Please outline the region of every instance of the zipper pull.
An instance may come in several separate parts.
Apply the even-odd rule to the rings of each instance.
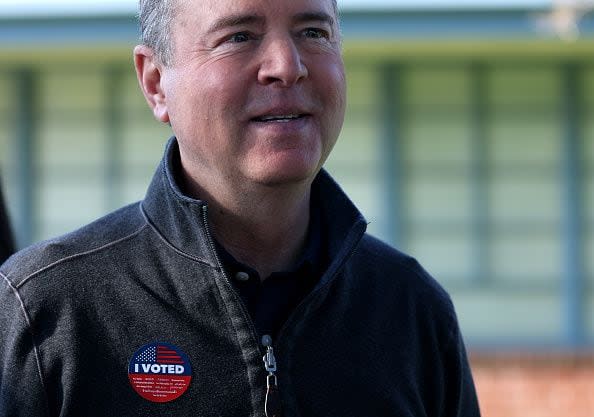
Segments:
[[[266,352],[263,358],[265,368],[268,373],[267,378],[267,390],[265,402],[265,413],[266,417],[281,417],[281,405],[279,392],[277,382],[277,378],[275,374],[276,370],[276,361],[272,345],[272,338],[268,335],[264,335],[262,338],[262,345],[266,348]]]

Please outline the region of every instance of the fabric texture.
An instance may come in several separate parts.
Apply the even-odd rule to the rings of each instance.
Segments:
[[[207,203],[183,195],[175,180],[179,160],[177,142],[172,139],[143,201],[121,209],[73,233],[35,245],[13,256],[0,269],[0,417],[57,416],[254,416],[263,416],[267,374],[262,360],[265,352],[246,308],[222,266],[208,227]],[[314,181],[311,192],[319,197],[327,246],[328,266],[313,289],[288,318],[273,344],[284,417],[479,416],[473,383],[457,321],[449,296],[414,260],[365,233],[366,221],[332,179],[323,170]],[[148,402],[132,389],[128,377],[128,363],[140,346],[158,341],[183,350],[192,365],[192,380],[187,392],[173,402],[161,403]]]

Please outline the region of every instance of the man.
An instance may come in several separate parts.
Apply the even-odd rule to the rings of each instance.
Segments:
[[[476,397],[454,310],[446,293],[415,261],[365,234],[366,221],[321,167],[340,133],[345,109],[345,85],[336,4],[329,0],[141,0],[140,16],[144,43],[133,50],[139,84],[156,119],[171,125],[174,135],[143,202],[122,209],[74,233],[30,248],[1,267],[0,408],[2,416],[341,416],[479,416]]]
[[[14,245],[7,211],[4,204],[4,200],[2,191],[1,182],[0,183],[0,264],[6,260],[14,251]]]

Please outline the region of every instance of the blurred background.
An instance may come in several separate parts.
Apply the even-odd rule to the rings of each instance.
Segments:
[[[594,1],[340,0],[350,102],[342,135],[326,166],[368,218],[370,231],[418,259],[452,294],[471,357],[483,412],[486,417],[594,416],[594,136]],[[135,1],[0,0],[0,180],[18,247],[67,232],[125,204],[142,198],[171,130],[154,121],[137,86],[130,53],[138,38]]]

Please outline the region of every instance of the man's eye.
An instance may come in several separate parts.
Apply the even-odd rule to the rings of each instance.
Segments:
[[[244,32],[240,32],[235,34],[234,34],[230,37],[229,37],[228,41],[234,43],[241,43],[249,41],[251,39],[250,35]]]
[[[330,37],[329,36],[328,32],[322,29],[314,28],[308,28],[303,31],[303,35],[307,38],[318,39],[327,39]]]

